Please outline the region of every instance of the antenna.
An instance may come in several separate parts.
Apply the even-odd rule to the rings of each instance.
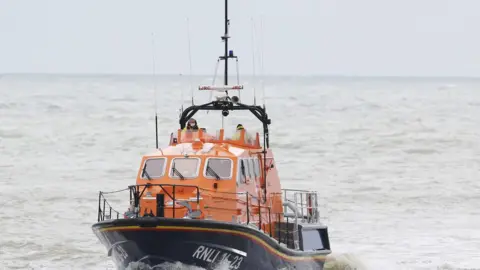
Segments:
[[[229,59],[228,50],[228,43],[229,35],[228,37],[229,22],[230,24],[228,17],[228,0],[225,0],[225,32],[223,37],[222,38],[222,39],[225,43],[225,47],[224,58],[225,62],[224,75],[224,85],[228,85],[228,57]]]
[[[263,29],[263,15],[261,15],[260,28],[260,42],[261,50],[260,59],[261,79],[262,96],[262,102],[265,108],[265,95],[264,78],[265,74],[264,73],[264,50],[263,34],[264,36]]]
[[[253,83],[254,101],[254,105],[256,105],[256,89],[255,85],[256,81],[255,62],[255,45],[254,47],[255,41],[255,24],[253,18],[251,18],[252,26],[252,60],[253,78]]]
[[[151,33],[152,37],[152,62],[153,82],[154,95],[155,117],[155,129],[156,145],[156,149],[158,149],[158,123],[157,110],[157,106],[156,79],[155,52],[155,37],[153,32]]]
[[[213,80],[212,85],[215,85],[216,78],[219,64],[220,60],[225,60],[224,73],[224,83],[226,98],[229,99],[228,94],[228,90],[233,90],[228,87],[228,58],[232,58],[236,59],[237,79],[237,83],[239,83],[239,68],[238,57],[234,55],[233,50],[229,50],[228,43],[228,39],[230,38],[228,30],[230,25],[230,21],[228,17],[228,0],[225,0],[225,31],[223,36],[220,37],[225,44],[224,55],[220,56],[217,61],[215,68],[215,74]],[[210,93],[209,101],[212,99],[212,93]],[[207,109],[207,114],[209,112]],[[223,117],[222,120],[223,122]]]
[[[223,36],[221,36],[222,41],[225,43],[225,48],[224,55],[219,57],[219,60],[224,60],[225,62],[224,75],[224,85],[227,86],[228,84],[228,60],[229,58],[233,58],[237,60],[237,73],[238,71],[238,59],[236,55],[235,57],[233,50],[229,50],[228,45],[228,40],[230,37],[228,32],[230,24],[230,21],[228,17],[228,0],[225,0],[225,32]],[[237,74],[237,80],[239,80],[239,76]],[[228,97],[228,91],[224,92],[226,93]]]
[[[192,63],[191,50],[190,31],[189,19],[187,16],[187,27],[188,45],[188,50],[189,62],[190,74],[189,79],[191,91],[191,100],[193,106],[194,104],[194,94],[192,82]],[[183,110],[183,95],[182,97],[182,112]]]

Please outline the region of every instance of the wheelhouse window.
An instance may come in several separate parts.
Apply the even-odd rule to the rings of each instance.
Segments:
[[[255,165],[254,160],[255,159],[251,158],[249,159],[250,169],[250,174],[252,178],[254,178],[258,176],[256,173]]]
[[[237,182],[240,183],[245,183],[246,181],[246,164],[244,160],[245,159],[239,159],[238,169]]]
[[[231,179],[232,175],[232,172],[233,164],[231,159],[219,158],[208,158],[207,161],[205,168],[205,177],[210,178],[216,179],[218,180]]]
[[[166,158],[152,158],[146,160],[142,169],[141,174],[141,178],[144,179],[150,179],[159,178],[163,176],[164,176],[165,170]]]
[[[247,158],[246,157],[245,162],[247,170],[247,175],[249,178],[253,178],[254,177],[253,172],[253,166],[252,168],[250,160],[251,159]]]
[[[254,160],[254,164],[255,172],[256,176],[258,177],[262,176],[260,174],[260,166],[259,161],[256,157]]]
[[[172,161],[169,175],[170,175],[171,178],[178,179],[194,178],[198,176],[198,172],[200,160],[197,158],[174,158]]]

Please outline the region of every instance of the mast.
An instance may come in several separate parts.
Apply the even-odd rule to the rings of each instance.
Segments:
[[[236,56],[234,56],[233,51],[229,51],[228,43],[229,35],[229,28],[230,22],[228,16],[228,0],[225,0],[225,30],[224,34],[221,38],[222,40],[225,44],[224,55],[219,57],[220,59],[225,61],[224,74],[224,85],[228,85],[228,59],[231,58],[236,58]]]
[[[225,47],[225,55],[224,53],[225,61],[224,80],[224,85],[228,85],[228,37],[229,39],[228,32],[228,27],[229,23],[228,14],[228,0],[225,0],[225,33],[224,37]]]
[[[228,58],[236,59],[237,63],[237,81],[238,79],[238,57],[234,55],[233,50],[229,50],[228,43],[230,21],[228,17],[228,0],[225,0],[225,30],[224,35],[220,37],[225,44],[224,50],[224,54],[218,58],[215,68],[215,74],[213,82],[214,85],[220,60],[225,60],[224,75],[224,86],[199,86],[199,90],[204,90],[211,91],[226,92],[226,97],[200,105],[193,105],[184,110],[182,110],[179,121],[181,129],[184,129],[188,120],[192,118],[199,110],[208,111],[213,110],[218,111],[222,111],[222,129],[223,127],[223,117],[227,117],[229,115],[229,111],[242,110],[250,111],[256,118],[262,122],[264,135],[263,142],[263,174],[264,184],[262,187],[264,195],[264,200],[266,200],[267,194],[266,176],[267,168],[266,169],[267,150],[269,147],[269,132],[268,125],[272,124],[266,112],[265,106],[247,105],[239,102],[238,96],[228,97],[228,90],[239,90],[243,89],[243,85],[228,86]],[[210,100],[212,96],[210,93]]]

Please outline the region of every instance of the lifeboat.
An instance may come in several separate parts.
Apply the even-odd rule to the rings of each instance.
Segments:
[[[199,91],[217,91],[225,95],[205,104],[191,106],[182,111],[179,121],[180,127],[171,134],[169,143],[159,149],[158,144],[155,150],[141,158],[135,183],[124,190],[127,207],[122,211],[114,207],[106,197],[109,192],[99,192],[98,220],[92,227],[94,233],[106,248],[108,254],[120,270],[134,265],[159,266],[163,264],[180,262],[185,265],[214,269],[221,265],[227,265],[229,269],[261,270],[276,269],[323,269],[327,256],[331,253],[327,226],[320,221],[317,191],[282,189],[273,152],[269,145],[269,126],[271,122],[264,106],[243,104],[237,96],[230,97],[228,92],[243,90],[243,85],[229,86],[226,75],[222,86],[200,86]],[[223,128],[210,132],[203,128],[190,128],[186,125],[198,111],[221,111],[224,118],[232,111],[249,111],[258,119],[262,127],[262,137],[259,133],[251,134],[244,129],[239,129],[235,136],[227,137]],[[235,58],[225,45],[225,54],[219,58],[227,63],[229,58]],[[228,26],[222,41],[228,42]]]

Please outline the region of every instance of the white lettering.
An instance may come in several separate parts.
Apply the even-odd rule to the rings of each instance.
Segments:
[[[192,256],[192,257],[196,258],[200,258],[198,257],[205,248],[204,246],[199,246]]]
[[[211,248],[206,247],[201,256],[200,259],[207,261],[208,258],[215,250]]]
[[[240,266],[242,262],[244,257],[240,256],[237,256],[235,260],[236,264],[232,263],[231,265],[233,268],[234,269],[239,269]],[[238,262],[237,260],[238,258]]]
[[[214,262],[218,256],[221,252],[220,250],[215,250],[214,254],[216,255],[212,258],[214,259],[210,258],[213,256],[209,256],[210,257],[206,260],[209,262]],[[213,253],[211,254],[213,255]]]
[[[228,262],[230,269],[239,269],[243,261],[244,256],[233,254],[225,251],[210,247],[206,247],[202,245],[197,248],[194,252],[192,256],[193,258],[201,260],[210,263],[220,262],[218,263]]]
[[[222,256],[222,257],[221,261],[224,262],[222,261],[228,260],[231,254],[229,253],[224,253]]]

